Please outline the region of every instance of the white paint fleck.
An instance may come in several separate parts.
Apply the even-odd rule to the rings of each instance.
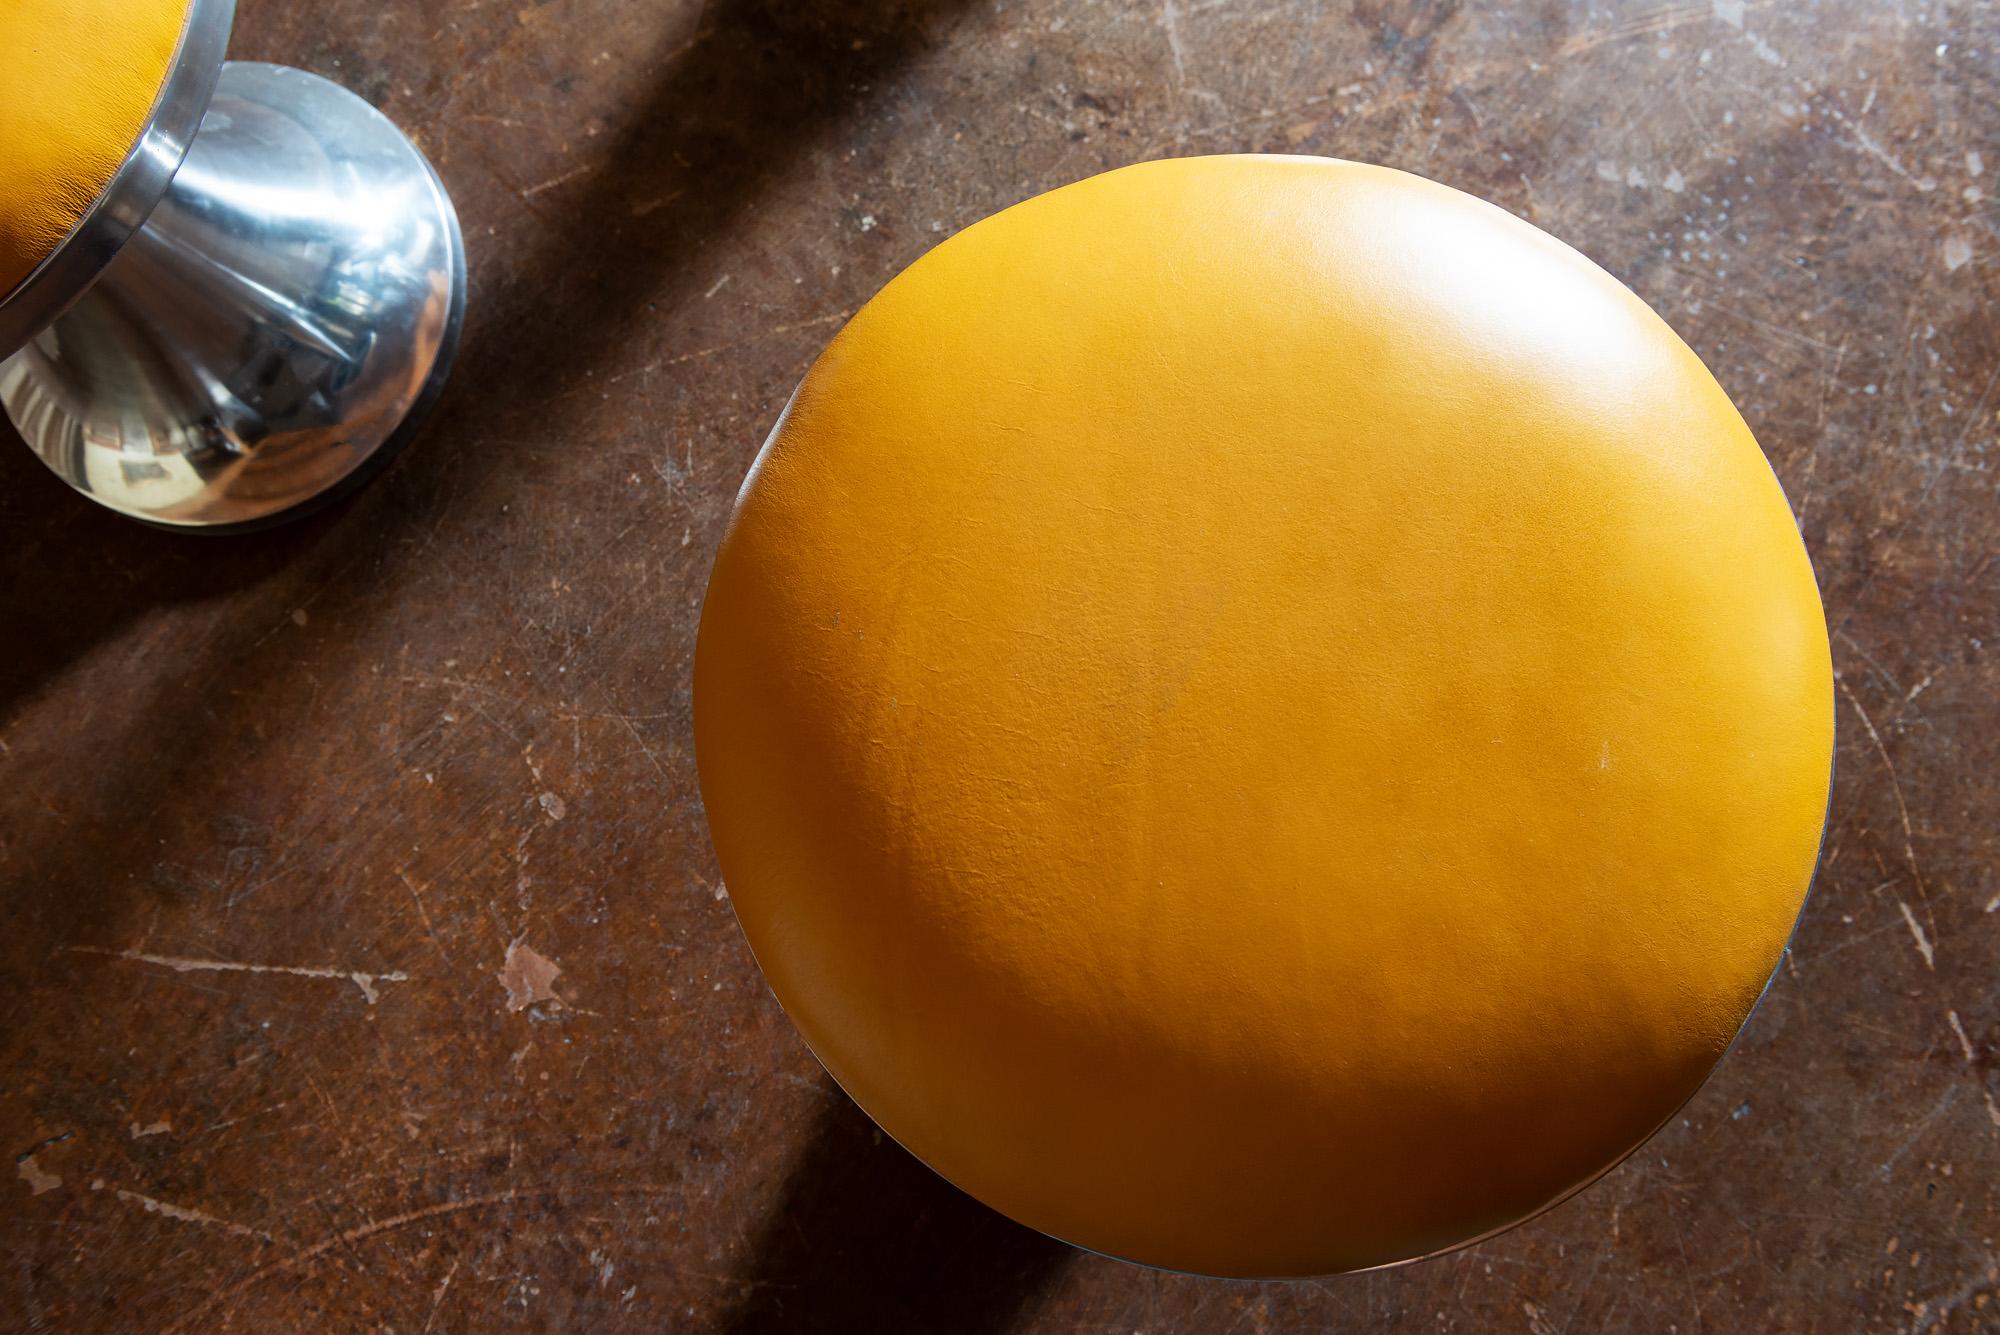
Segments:
[[[1745,27],[1747,0],[1711,0],[1711,8],[1715,18],[1741,31]]]
[[[1965,1059],[1968,1065],[1974,1064],[1976,1059],[1974,1047],[1955,1010],[1948,1010],[1947,1014],[1950,1025],[1961,1047]]]
[[[1967,172],[1969,176],[1976,178],[1984,175],[1984,164],[1982,155],[1978,150],[1967,151],[1965,159]]]
[[[1173,0],[1165,0],[1162,9],[1160,26],[1167,42],[1174,68],[1176,84],[1184,84],[1186,79],[1186,55],[1179,25],[1179,12]]]
[[[1963,236],[1955,235],[1945,239],[1942,248],[1942,260],[1948,272],[1954,272],[1969,262],[1973,253],[1970,242]]]
[[[1758,59],[1774,66],[1783,66],[1785,62],[1781,54],[1766,41],[1760,34],[1746,33],[1746,38]]]
[[[1596,174],[1598,179],[1614,183],[1622,180],[1622,173],[1617,163],[1609,160],[1600,160],[1596,165]]]
[[[62,1180],[59,1175],[42,1169],[36,1162],[34,1153],[21,1155],[17,1160],[17,1176],[28,1185],[31,1195],[37,1196],[61,1186]]]
[[[1674,193],[1682,193],[1686,187],[1686,181],[1682,174],[1676,169],[1670,171],[1662,183],[1663,187],[1667,190]]]
[[[1648,180],[1644,172],[1637,165],[1627,168],[1625,179],[1627,185],[1634,188],[1642,188],[1648,185]]]
[[[1598,767],[1601,771],[1609,768],[1611,764],[1611,750],[1609,740],[1605,739],[1601,745],[1598,760]]]
[[[545,791],[539,795],[538,802],[543,811],[552,819],[558,821],[562,820],[566,814],[566,805],[563,799],[553,791]]]
[[[346,979],[359,987],[370,1006],[380,998],[377,983],[409,981],[410,975],[401,971],[369,973],[333,966],[304,966],[270,965],[158,955],[131,951],[114,951],[82,946],[70,948],[75,953],[92,954],[164,967],[177,972],[231,972],[286,975],[310,978]]]
[[[1898,903],[1901,914],[1927,967],[1934,970],[1934,948],[1919,922],[1906,902],[1899,899]]]
[[[508,946],[502,968],[496,976],[507,993],[506,1009],[510,1012],[518,1012],[535,1003],[546,1001],[561,1005],[561,999],[553,990],[553,982],[563,972],[559,966],[519,940]]]
[[[233,1233],[271,1242],[271,1235],[217,1217],[197,1209],[177,1205],[124,1189],[115,1189],[115,1195],[121,1200],[140,1205],[146,1212],[185,1222],[217,1226]],[[93,1189],[101,1189],[101,1184],[94,1182]]]
[[[878,225],[876,217],[871,213],[863,213],[860,218],[858,224],[860,230],[865,233],[871,231]]]
[[[172,1128],[169,1120],[161,1119],[143,1127],[136,1121],[131,1123],[130,1128],[131,1138],[136,1139],[169,1132]]]

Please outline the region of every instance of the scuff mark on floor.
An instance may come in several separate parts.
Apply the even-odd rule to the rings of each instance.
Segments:
[[[17,1174],[28,1186],[32,1195],[39,1196],[60,1186],[62,1182],[61,1176],[40,1167],[36,1162],[34,1153],[30,1152],[17,1158]]]
[[[151,964],[180,972],[232,972],[285,975],[312,978],[345,979],[354,983],[361,991],[369,1005],[374,1005],[379,999],[379,983],[409,981],[411,976],[401,971],[372,973],[335,966],[303,966],[273,965],[157,955],[132,951],[116,951],[91,947],[75,946],[71,952],[99,955],[117,959]]]
[[[122,1201],[139,1205],[147,1212],[183,1222],[219,1227],[233,1233],[267,1242],[275,1241],[269,1233],[229,1221],[195,1208],[178,1205],[125,1189],[112,1188],[114,1195]],[[101,1178],[91,1182],[92,1191],[103,1191],[108,1185]]]
[[[496,976],[507,993],[506,1009],[511,1013],[520,1011],[535,1003],[546,1001],[561,1005],[563,1000],[553,991],[553,983],[563,970],[556,964],[518,939],[509,945],[502,968]]]

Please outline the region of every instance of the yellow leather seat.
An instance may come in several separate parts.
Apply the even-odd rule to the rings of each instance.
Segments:
[[[0,5],[0,297],[12,290],[48,256],[81,220],[139,138],[177,47],[188,11],[188,0],[5,0]]]
[[[749,478],[713,569],[698,644],[693,711],[703,796],[730,897],[774,991],[834,1077],[898,1141],[992,1207],[1071,1242],[1164,1267],[1242,1276],[1335,1272],[1419,1257],[1510,1224],[1590,1180],[1646,1138],[1693,1093],[1760,996],[1802,905],[1823,823],[1834,733],[1829,648],[1813,575],[1781,490],[1748,429],[1699,360],[1641,301],[1579,254],[1493,206],[1397,171],[1309,158],[1223,157],[1137,165],[1044,195],[969,228],[914,264],[861,311],[814,365]]]

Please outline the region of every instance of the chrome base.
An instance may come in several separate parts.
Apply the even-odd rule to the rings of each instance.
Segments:
[[[387,457],[435,399],[453,357],[462,321],[466,280],[462,238],[451,201],[425,158],[386,117],[340,86],[294,68],[225,63],[200,126],[157,206],[131,233],[79,297],[0,365],[0,401],[31,448],[71,485],[114,510],[157,525],[204,530],[249,528],[298,514],[350,488]]]

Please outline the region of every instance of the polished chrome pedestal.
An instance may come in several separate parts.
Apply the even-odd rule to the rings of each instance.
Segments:
[[[463,242],[449,197],[423,157],[385,116],[339,86],[298,70],[264,64],[224,64],[177,167],[170,171],[150,213],[135,205],[123,219],[101,217],[127,171],[142,167],[173,92],[171,80],[148,134],[77,234],[0,305],[0,352],[9,351],[9,318],[26,341],[0,366],[0,401],[29,445],[72,486],[115,510],[155,524],[208,531],[250,527],[296,515],[357,485],[408,435],[442,386],[462,322],[465,282]],[[227,29],[228,0],[199,0],[175,77],[180,77],[205,9]],[[74,245],[95,242],[95,253],[68,262],[81,274],[51,288],[47,273]],[[19,301],[50,303],[68,297],[59,313],[20,312]],[[170,142],[152,146],[155,160],[172,155]],[[30,333],[19,326],[48,314]]]

